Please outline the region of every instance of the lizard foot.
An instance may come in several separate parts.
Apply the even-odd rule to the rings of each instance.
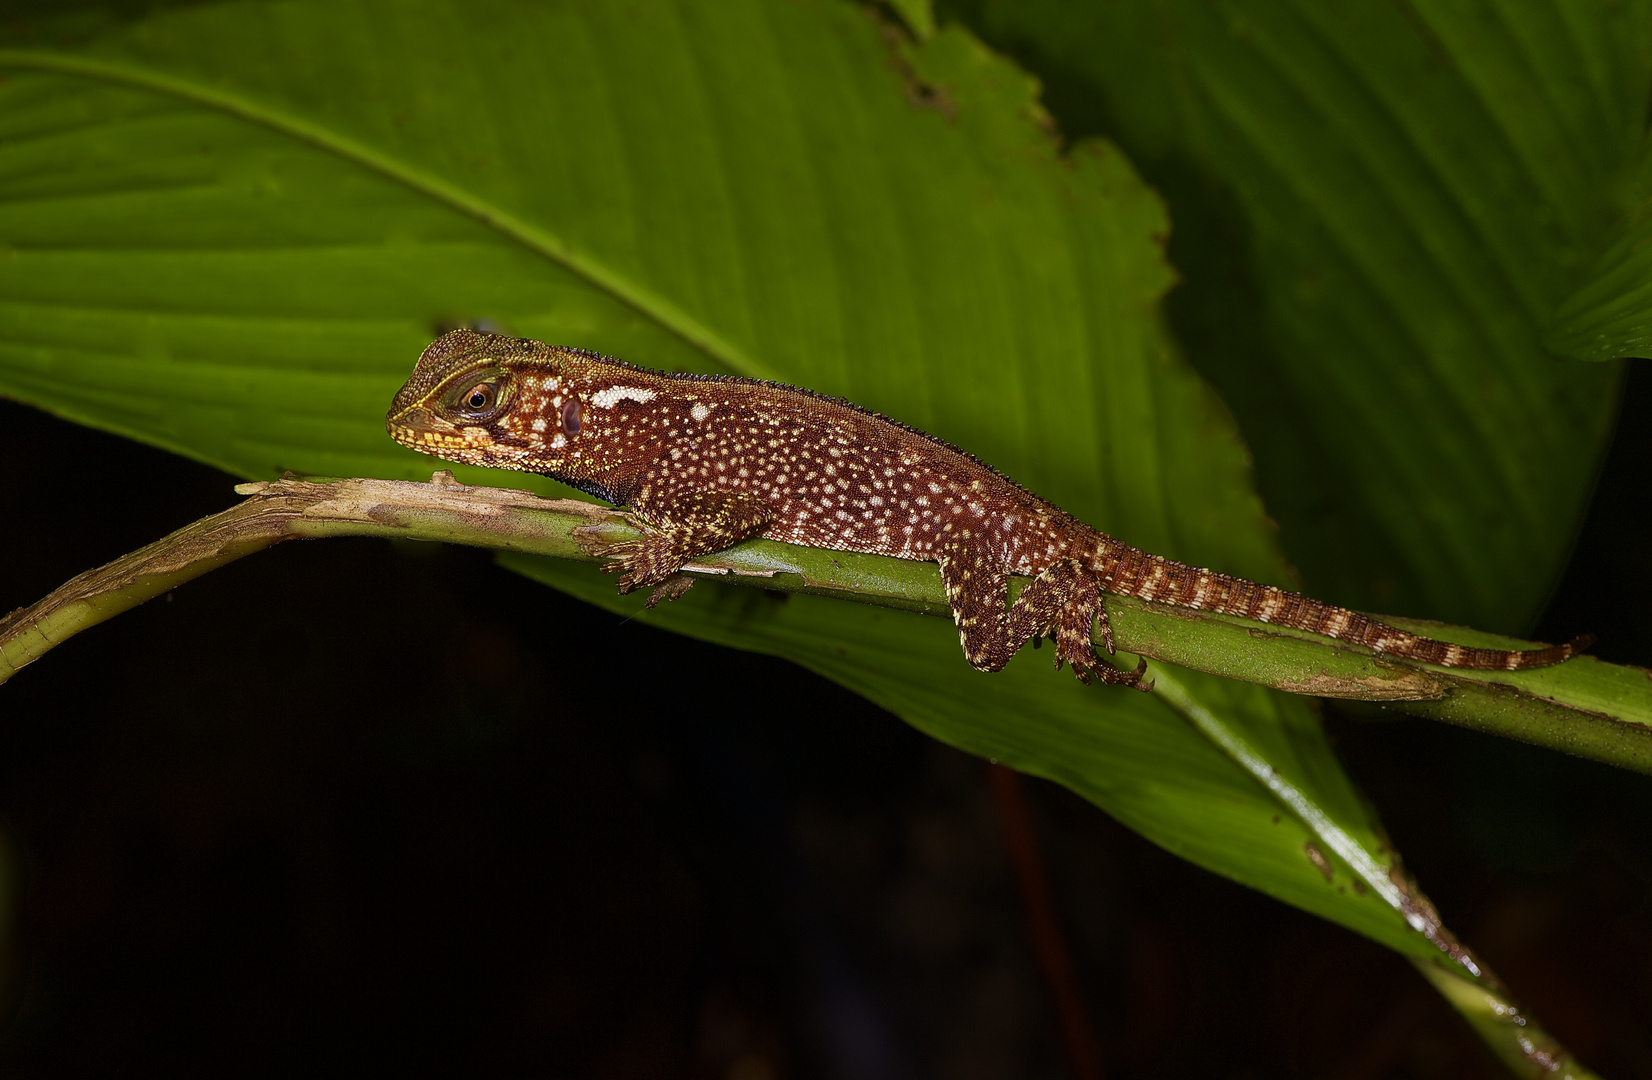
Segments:
[[[1152,679],[1142,680],[1148,666],[1145,657],[1138,657],[1138,665],[1132,670],[1123,670],[1107,662],[1097,662],[1093,647],[1087,651],[1092,662],[1090,670],[1106,684],[1131,687],[1149,693],[1154,684]],[[1102,598],[1097,594],[1095,606],[1095,617],[1104,648],[1109,656],[1117,654],[1111,627]]]
[[[1071,665],[1074,675],[1087,685],[1095,677],[1105,684],[1127,686],[1146,691],[1152,690],[1152,680],[1143,680],[1147,664],[1145,658],[1140,658],[1135,670],[1121,670],[1099,657],[1092,639],[1092,627],[1098,622],[1103,646],[1110,656],[1116,652],[1109,622],[1099,596],[1094,597],[1094,604],[1070,603],[1058,613],[1052,630],[1056,645],[1055,666],[1058,671],[1065,662]]]
[[[663,539],[648,538],[614,544],[593,552],[597,557],[610,560],[601,567],[602,572],[620,575],[617,582],[619,593],[626,594],[642,587],[660,585],[677,572],[681,562],[675,559]]]
[[[1054,664],[1058,671],[1065,663],[1072,665],[1073,674],[1087,684],[1099,668],[1092,639],[1092,629],[1098,612],[1102,611],[1099,596],[1087,580],[1080,578],[1073,589],[1080,595],[1070,597],[1056,612],[1051,624],[1042,630],[1051,636],[1055,644]],[[1104,612],[1100,617],[1104,627],[1106,623]],[[1110,634],[1106,642],[1111,652]]]
[[[694,577],[678,573],[668,578],[657,585],[645,603],[645,609],[652,609],[662,602],[674,600],[687,593],[695,583]]]
[[[1104,684],[1129,687],[1143,691],[1152,691],[1153,679],[1142,679],[1147,669],[1146,658],[1138,658],[1138,663],[1134,669],[1124,670],[1100,660],[1092,653],[1089,658],[1070,658],[1074,675],[1087,686],[1096,677]],[[1058,655],[1055,666],[1060,669],[1062,661]]]

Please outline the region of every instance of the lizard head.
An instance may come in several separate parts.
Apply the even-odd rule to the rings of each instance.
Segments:
[[[590,356],[582,351],[550,346],[536,341],[462,329],[446,333],[425,349],[408,380],[398,392],[386,419],[387,432],[397,441],[416,450],[461,463],[540,472],[553,472],[563,464],[564,450],[581,429],[579,400],[562,392],[562,386]]]

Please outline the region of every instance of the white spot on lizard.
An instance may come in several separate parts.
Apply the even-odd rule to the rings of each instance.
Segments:
[[[589,401],[595,406],[606,409],[611,409],[621,400],[631,400],[645,404],[653,400],[657,395],[655,391],[645,388],[625,386],[614,386],[596,392],[590,396]]]

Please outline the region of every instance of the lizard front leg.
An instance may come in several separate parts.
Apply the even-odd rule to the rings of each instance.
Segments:
[[[662,586],[650,600],[650,606],[659,599],[671,599],[686,591],[686,587],[673,588],[666,582],[688,561],[729,547],[762,532],[773,520],[769,501],[755,494],[715,491],[685,492],[666,500],[652,500],[644,506],[630,507],[644,536],[605,547],[593,552],[599,557],[612,560],[602,567],[604,572],[619,574],[618,587],[622,594],[647,586]]]

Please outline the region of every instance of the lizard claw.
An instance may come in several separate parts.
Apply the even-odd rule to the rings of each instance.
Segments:
[[[693,578],[682,574],[674,574],[657,585],[645,603],[645,609],[652,609],[662,602],[678,599],[692,588],[695,582]]]
[[[650,539],[626,541],[603,547],[592,552],[596,557],[610,560],[601,567],[602,572],[621,575],[617,583],[619,593],[626,594],[646,586],[656,586],[666,582],[677,572],[680,563],[674,561],[668,549],[663,544]],[[682,594],[687,589],[686,585],[660,598],[669,599]],[[647,606],[653,606],[657,599]]]
[[[1147,661],[1145,657],[1138,657],[1138,664],[1132,671],[1125,671],[1115,668],[1110,668],[1111,674],[1104,674],[1104,681],[1117,685],[1127,686],[1145,692],[1149,692],[1153,689],[1154,681],[1143,677],[1147,669]]]
[[[609,560],[600,567],[601,573],[621,575],[617,583],[619,593],[626,594],[641,586],[644,582],[640,580],[636,563],[641,545],[634,541],[613,544],[593,550],[592,554],[600,558]]]
[[[1152,691],[1153,679],[1142,679],[1147,669],[1146,657],[1138,657],[1138,663],[1133,670],[1126,671],[1100,660],[1092,651],[1088,657],[1071,656],[1066,658],[1071,662],[1073,673],[1082,683],[1089,685],[1094,677],[1099,677],[1104,684],[1130,687],[1143,691]],[[1062,667],[1063,658],[1058,651],[1055,663],[1057,671]]]

